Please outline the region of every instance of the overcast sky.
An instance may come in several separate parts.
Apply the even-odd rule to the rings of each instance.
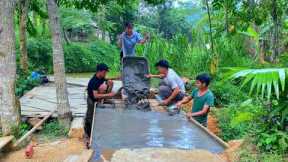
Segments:
[[[175,0],[174,3],[175,7],[178,7],[178,3],[181,2],[179,3],[184,2],[191,2],[195,4],[195,5],[199,5],[201,1],[199,0]]]

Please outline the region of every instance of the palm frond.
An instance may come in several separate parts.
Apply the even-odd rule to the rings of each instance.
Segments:
[[[280,92],[284,92],[285,88],[285,83],[287,78],[288,70],[287,68],[268,68],[266,69],[248,69],[239,71],[233,74],[233,75],[229,78],[233,80],[236,79],[243,79],[243,80],[241,84],[241,88],[242,88],[248,84],[250,84],[250,88],[249,92],[250,96],[255,90],[256,88],[256,95],[258,95],[261,91],[261,96],[263,97],[266,95],[267,98],[270,99],[273,92],[279,100]]]

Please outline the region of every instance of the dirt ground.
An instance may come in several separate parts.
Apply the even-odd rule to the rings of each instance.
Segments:
[[[25,156],[25,148],[21,149],[17,151],[13,151],[0,157],[0,161],[3,162],[62,162],[70,155],[81,155],[84,150],[86,150],[84,144],[82,140],[76,139],[69,139],[63,138],[65,139],[59,139],[55,141],[48,143],[37,144],[34,148],[34,153],[32,158],[30,159],[26,159]]]
[[[228,142],[229,148],[224,151],[223,153],[219,154],[219,155],[224,161],[229,162],[234,162],[239,160],[239,156],[238,151],[242,145],[243,144],[243,140],[232,140]]]

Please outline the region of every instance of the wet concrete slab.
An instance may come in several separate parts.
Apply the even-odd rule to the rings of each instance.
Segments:
[[[112,149],[114,150],[126,148],[134,149],[143,148],[172,148],[188,150],[200,149],[207,150],[213,153],[219,153],[224,151],[224,147],[214,139],[198,127],[192,123],[188,122],[186,118],[181,114],[173,116],[168,116],[167,113],[159,112],[146,112],[134,110],[112,109],[105,109],[97,108],[95,114],[92,139],[92,148],[96,151],[92,158],[95,160],[99,157],[102,149]]]

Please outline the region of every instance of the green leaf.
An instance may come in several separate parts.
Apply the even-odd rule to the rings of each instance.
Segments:
[[[233,80],[236,79],[243,79],[241,86],[241,88],[246,85],[250,83],[250,87],[249,94],[251,95],[253,92],[256,85],[256,95],[258,95],[261,89],[261,96],[263,99],[265,95],[269,101],[273,93],[274,94],[275,94],[278,100],[280,95],[279,84],[281,84],[281,89],[284,93],[285,89],[286,74],[288,70],[287,68],[268,68],[266,69],[247,69],[238,71],[233,74],[229,78]]]

